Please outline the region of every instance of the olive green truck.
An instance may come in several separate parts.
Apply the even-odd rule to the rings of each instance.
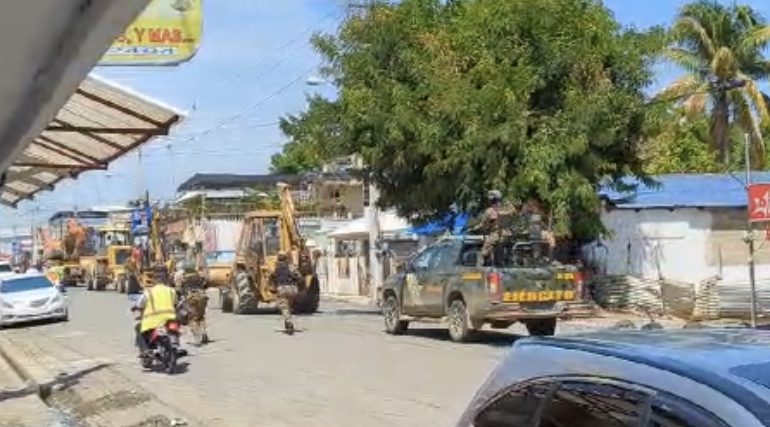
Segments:
[[[451,339],[458,342],[466,341],[487,323],[497,330],[507,328],[517,322],[523,322],[530,335],[554,335],[558,318],[567,312],[567,303],[577,300],[582,280],[577,267],[558,263],[541,256],[545,242],[525,242],[512,240],[502,243],[495,252],[497,261],[494,266],[477,266],[483,242],[481,236],[445,237],[420,251],[407,262],[404,269],[388,278],[381,290],[382,311],[385,319],[386,332],[393,334],[403,334],[411,322],[443,320],[447,323]]]

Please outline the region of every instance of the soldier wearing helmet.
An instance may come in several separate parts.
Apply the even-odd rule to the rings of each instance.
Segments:
[[[287,334],[292,335],[295,330],[292,314],[292,305],[298,293],[298,285],[303,278],[297,269],[291,262],[289,257],[285,252],[278,255],[275,268],[271,275],[271,282],[277,292],[277,301],[283,317],[285,330]]]
[[[489,262],[493,263],[495,248],[508,236],[512,236],[512,223],[516,209],[511,205],[503,202],[502,193],[498,190],[492,190],[487,193],[489,205],[471,231],[482,232],[485,236],[484,242],[480,256],[478,259],[478,265],[482,266]]]

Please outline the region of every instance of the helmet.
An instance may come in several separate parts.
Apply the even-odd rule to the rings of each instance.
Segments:
[[[492,190],[488,192],[487,196],[489,200],[502,200],[502,193],[498,190]]]

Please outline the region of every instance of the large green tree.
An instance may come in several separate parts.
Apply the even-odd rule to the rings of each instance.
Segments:
[[[500,188],[511,200],[540,199],[551,213],[556,230],[562,234],[590,235],[599,232],[597,189],[606,178],[618,182],[623,176],[645,174],[638,153],[646,100],[643,91],[650,79],[651,44],[645,35],[623,30],[598,0],[454,0],[404,0],[396,4],[381,4],[345,22],[338,35],[317,38],[316,45],[328,62],[327,74],[340,86],[340,152],[361,154],[381,192],[380,204],[396,208],[401,215],[426,219],[443,215],[453,203],[465,211],[479,210],[487,189]]]
[[[658,98],[678,100],[690,118],[705,114],[710,115],[710,141],[723,165],[729,165],[731,127],[739,127],[751,136],[755,166],[763,166],[765,159],[765,147],[762,141],[762,128],[770,119],[767,96],[759,88],[759,82],[770,76],[770,63],[763,54],[770,41],[770,28],[762,16],[748,6],[735,4],[725,6],[713,0],[699,0],[681,8],[671,32],[672,45],[664,51],[667,58],[687,72],[663,91]]]
[[[297,115],[289,115],[281,119],[280,126],[282,131],[289,139],[280,153],[273,155],[271,159],[271,172],[291,174],[317,170],[327,161],[333,158],[341,146],[340,139],[340,112],[339,105],[335,102],[327,100],[317,94],[307,98],[308,106],[307,110]]]

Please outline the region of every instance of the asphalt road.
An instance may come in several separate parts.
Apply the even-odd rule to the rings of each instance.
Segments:
[[[89,292],[74,288],[70,293],[70,322],[35,325],[3,331],[16,339],[33,336],[63,345],[87,358],[104,360],[121,374],[208,426],[237,426],[306,427],[323,426],[416,427],[453,425],[472,395],[521,330],[485,333],[478,342],[467,344],[450,343],[445,329],[439,326],[413,327],[408,335],[396,337],[384,334],[381,315],[366,307],[323,301],[320,314],[298,318],[299,333],[291,337],[282,333],[279,315],[271,313],[243,316],[224,314],[215,308],[209,312],[209,331],[213,342],[202,348],[188,347],[191,355],[183,360],[187,365],[182,373],[172,376],[143,372],[138,365],[133,347],[132,322],[127,297],[110,292]]]

